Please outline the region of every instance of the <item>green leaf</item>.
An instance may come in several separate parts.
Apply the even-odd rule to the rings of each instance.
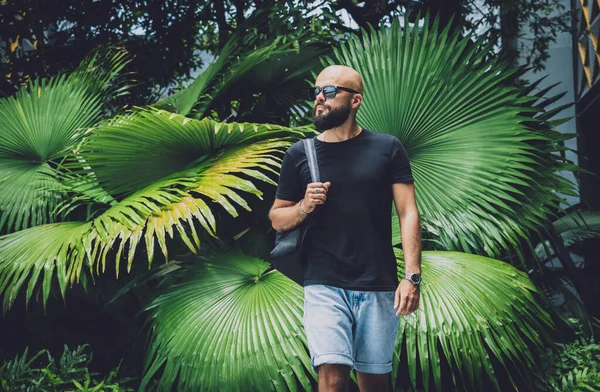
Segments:
[[[149,306],[152,322],[152,336],[142,388],[154,377],[159,377],[159,389],[168,390],[297,390],[301,384],[304,390],[310,390],[310,367],[302,325],[302,292],[300,287],[270,268],[266,262],[231,250],[211,253],[204,263],[192,266],[180,283],[172,285]],[[498,374],[507,374],[510,381],[516,383],[519,376],[526,378],[536,366],[530,348],[548,343],[548,331],[554,327],[549,316],[534,300],[535,288],[526,275],[506,263],[484,257],[454,252],[423,252],[423,283],[421,287],[421,305],[416,314],[404,317],[400,324],[394,363],[394,378],[407,377],[412,386],[424,385],[426,389],[442,390],[441,365],[445,362],[457,371],[454,381],[455,387],[480,390],[483,380],[495,385]],[[402,252],[397,252],[399,267],[403,269]]]
[[[600,238],[600,212],[583,210],[584,211],[576,211],[569,213],[553,222],[554,229],[561,237],[566,247],[582,242],[588,239],[596,238]],[[542,260],[550,259],[555,256],[555,251],[550,241],[545,241],[536,246],[535,250],[538,256]]]
[[[14,231],[53,221],[51,213],[58,204],[65,196],[66,191],[56,176],[56,168],[82,138],[85,130],[98,122],[102,116],[103,100],[120,92],[110,85],[126,63],[124,53],[118,53],[108,59],[108,69],[96,66],[96,58],[86,59],[77,71],[68,77],[64,75],[49,79],[38,79],[31,82],[11,97],[0,99],[0,137],[3,141],[0,147],[0,230]]]
[[[140,388],[144,389],[152,377],[159,376],[159,390],[198,391],[248,390],[263,391],[296,391],[311,390],[311,363],[306,351],[306,342],[302,327],[302,289],[275,270],[263,260],[246,256],[237,251],[220,251],[211,254],[206,261],[191,268],[185,280],[171,287],[150,305],[152,338],[143,379]]]
[[[399,378],[407,375],[411,386],[423,385],[425,389],[445,390],[448,386],[442,384],[442,363],[447,363],[453,370],[453,383],[457,389],[483,390],[484,381],[499,388],[497,378],[500,370],[516,388],[516,374],[526,381],[537,368],[536,359],[530,350],[536,346],[542,348],[551,341],[549,333],[554,327],[550,316],[535,300],[536,289],[527,275],[506,263],[481,256],[455,252],[429,252],[422,253],[422,267],[421,302],[417,312],[403,318],[396,344],[397,349],[394,364],[394,377]],[[396,249],[399,265],[403,271],[403,253]],[[404,356],[407,361],[399,361]]]
[[[208,116],[211,108],[219,98],[226,94],[228,89],[234,88],[240,79],[247,78],[250,71],[255,70],[256,66],[276,56],[284,55],[294,51],[293,46],[279,38],[268,44],[256,48],[246,53],[241,53],[241,47],[239,43],[242,39],[239,35],[233,35],[221,51],[217,59],[187,87],[168,97],[157,102],[154,106],[158,108],[178,113],[189,117],[202,118]]]
[[[123,195],[130,194],[152,184],[165,177],[188,168],[192,169],[203,161],[225,149],[239,146],[268,138],[301,137],[301,132],[278,126],[265,124],[233,123],[228,124],[216,122],[208,119],[197,120],[161,110],[144,109],[126,116],[119,116],[95,129],[81,152],[85,159],[86,164],[92,166],[101,186],[114,195]],[[267,164],[273,162],[266,160]]]
[[[5,309],[11,306],[23,285],[28,281],[27,302],[31,297],[43,276],[43,302],[47,300],[55,272],[63,295],[67,286],[79,281],[84,264],[94,273],[103,273],[108,263],[114,266],[118,278],[121,262],[125,261],[129,272],[135,257],[145,259],[150,266],[157,252],[161,252],[165,259],[169,260],[168,239],[178,236],[192,252],[197,253],[201,247],[200,238],[204,235],[216,237],[217,219],[215,208],[222,209],[232,216],[237,216],[239,208],[250,210],[246,197],[252,195],[261,198],[263,193],[256,184],[276,184],[271,178],[277,175],[283,151],[301,136],[301,132],[278,126],[251,124],[225,124],[207,120],[194,120],[162,111],[143,111],[114,121],[122,127],[101,127],[95,130],[97,137],[87,144],[90,149],[80,164],[86,167],[91,164],[101,182],[110,190],[131,193],[89,223],[81,222],[40,227],[0,238],[0,293],[4,298]],[[174,157],[172,163],[163,163],[170,169],[156,168],[163,179],[157,178],[153,171],[159,156],[170,154]],[[177,146],[190,152],[186,159],[178,159]],[[129,142],[110,138],[119,134],[128,136]],[[143,127],[144,122],[161,124],[162,128]],[[130,154],[122,154],[122,148],[130,148]],[[141,244],[145,244],[145,253],[139,252]],[[145,148],[136,147],[137,142]]]
[[[90,227],[90,223],[69,222],[42,225],[0,237],[0,291],[3,297],[3,308],[5,312],[14,302],[23,285],[27,282],[26,291],[26,304],[30,300],[34,293],[41,288],[44,306],[53,287],[53,282],[56,277],[60,291],[64,297],[67,286],[78,280],[84,262],[90,262],[82,239]]]
[[[364,100],[356,118],[361,127],[398,136],[408,152],[414,177],[418,204],[425,226],[434,230],[444,248],[485,254],[496,257],[507,252],[520,255],[522,240],[529,241],[530,232],[539,230],[560,207],[560,193],[564,194],[574,187],[557,173],[565,168],[565,161],[555,152],[559,150],[559,134],[543,118],[543,108],[534,106],[539,97],[527,97],[519,89],[507,87],[505,81],[511,75],[500,65],[488,61],[489,49],[481,41],[473,42],[470,37],[461,37],[459,32],[440,31],[427,17],[423,26],[394,21],[388,29],[367,32],[342,45],[328,62],[348,65],[362,74],[365,87]]]

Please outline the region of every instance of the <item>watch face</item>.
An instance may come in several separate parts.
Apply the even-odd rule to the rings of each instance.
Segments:
[[[421,277],[417,274],[412,274],[410,278],[411,282],[415,284],[419,284],[421,280]]]

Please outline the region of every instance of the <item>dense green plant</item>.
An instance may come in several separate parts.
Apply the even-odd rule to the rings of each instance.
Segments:
[[[126,385],[133,379],[121,379],[117,377],[119,367],[110,371],[108,375],[101,377],[98,373],[90,372],[89,367],[93,357],[88,345],[83,345],[70,350],[66,345],[61,356],[57,359],[46,350],[42,350],[31,356],[26,348],[22,355],[17,355],[14,359],[4,362],[0,369],[0,380],[2,391],[11,392],[21,391],[26,392],[92,391],[99,392],[109,391],[118,392],[134,391]]]
[[[302,118],[311,108],[306,101],[307,95],[304,88],[307,79],[320,65],[320,57],[331,52],[326,45],[299,46],[298,41],[281,38],[276,39],[271,43],[248,52],[242,52],[241,38],[235,34],[226,44],[214,62],[187,87],[156,102],[153,106],[194,118],[210,117],[216,120],[262,122],[289,125],[291,120]]]
[[[142,388],[155,375],[159,375],[159,390],[177,389],[182,391],[235,389],[244,384],[250,390],[310,390],[314,382],[302,327],[302,294],[300,287],[269,267],[267,262],[234,249],[222,249],[204,254],[200,263],[178,265],[179,270],[165,278],[161,294],[149,306],[152,336]],[[507,375],[516,383],[529,376],[526,371],[535,365],[529,349],[534,346],[541,350],[550,339],[544,332],[553,323],[532,297],[536,290],[526,276],[505,263],[479,256],[450,252],[423,252],[423,274],[429,277],[422,287],[422,308],[414,315],[403,318],[397,342],[394,377],[399,391],[410,385],[441,390],[442,384],[454,382],[459,388],[482,390],[482,385],[495,385],[498,374]],[[490,355],[503,362],[519,363],[512,376],[491,364]],[[456,375],[442,374],[440,362],[458,369]],[[399,274],[403,271],[402,253],[398,250]]]
[[[600,391],[600,344],[594,337],[585,335],[579,326],[576,337],[572,342],[564,344],[559,342],[555,350],[548,350],[547,355],[550,360],[544,375],[544,379],[545,389],[549,391],[571,392],[572,391]]]
[[[284,149],[310,131],[265,124],[219,122],[205,117],[221,91],[254,74],[279,68],[258,60],[233,62],[224,55],[187,89],[148,108],[138,109],[93,126],[83,134],[56,176],[72,196],[58,205],[73,221],[36,226],[0,237],[0,290],[5,311],[21,296],[46,301],[53,291],[64,296],[68,287],[113,269],[119,278],[135,264],[156,268],[155,259],[170,260],[175,254],[188,260],[151,274],[162,277],[154,300],[146,306],[150,335],[143,386],[157,378],[160,390],[219,390],[220,386],[267,391],[308,389],[314,382],[301,325],[301,290],[255,255],[220,250],[217,240],[242,243],[245,236],[256,231],[252,224],[236,223],[227,235],[218,230],[246,212],[260,210],[256,203],[273,188]],[[447,385],[469,389],[531,386],[531,373],[538,370],[528,348],[545,346],[553,322],[535,300],[536,290],[524,274],[510,265],[486,257],[439,250],[460,250],[494,256],[521,252],[520,242],[529,243],[530,232],[539,232],[561,202],[552,190],[570,191],[555,171],[565,168],[560,156],[547,156],[555,150],[558,137],[546,121],[547,114],[534,105],[538,98],[504,85],[504,67],[487,61],[487,47],[438,30],[435,23],[413,28],[405,21],[404,27],[397,21],[386,31],[357,38],[337,52],[338,62],[353,66],[363,74],[367,88],[358,123],[368,128],[397,135],[407,147],[417,182],[417,194],[429,246],[437,251],[423,252],[422,308],[402,324],[394,370],[397,388],[441,389]],[[266,58],[285,63],[274,47],[261,52]],[[82,219],[74,213],[84,206],[91,212]],[[402,254],[398,251],[398,264],[402,270]],[[507,384],[496,380],[501,373]]]
[[[593,244],[598,244],[600,240],[600,212],[583,209],[576,209],[554,221],[551,227],[555,234],[553,238],[546,239],[536,246],[535,251],[543,267],[534,269],[530,275],[540,290],[544,293],[566,318],[577,318],[581,324],[584,331],[591,334],[592,324],[589,317],[599,310],[596,299],[599,292],[595,283],[598,276],[595,272],[598,258]],[[585,297],[580,291],[581,286],[588,290]]]
[[[161,368],[159,390],[171,390],[173,386],[179,391],[214,390],[238,390],[242,386],[248,390],[262,391],[271,390],[275,391],[286,390],[299,391],[311,389],[310,359],[306,352],[306,340],[302,327],[302,288],[271,268],[269,263],[234,250],[218,250],[207,255],[206,262],[185,267],[187,277],[156,298],[149,307],[154,334],[147,360],[147,371],[141,389]]]
[[[531,351],[532,347],[540,349],[549,343],[551,338],[546,333],[553,324],[549,316],[537,303],[534,297],[536,289],[525,274],[516,270],[508,264],[480,256],[454,252],[426,252],[422,254],[422,274],[428,277],[421,290],[421,307],[415,314],[403,318],[396,344],[394,376],[399,387],[408,379],[408,386],[418,386],[428,390],[444,390],[448,383],[454,384],[457,390],[483,391],[491,387],[502,390],[511,384],[515,387],[532,376],[531,371],[537,369],[536,360]],[[451,380],[442,374],[441,362],[456,370]],[[400,263],[402,259],[401,250],[396,252]],[[501,383],[500,378],[508,378],[508,383]],[[494,364],[490,358],[495,358],[501,365]],[[401,264],[399,278],[404,268]]]
[[[548,220],[554,217],[561,201],[557,193],[572,194],[572,185],[557,173],[568,165],[560,156],[551,152],[561,151],[558,142],[565,138],[558,131],[542,126],[546,120],[544,111],[534,105],[538,97],[523,96],[518,89],[504,85],[512,73],[489,58],[489,50],[480,41],[474,42],[457,32],[439,31],[436,21],[426,20],[423,28],[396,20],[389,30],[366,32],[362,39],[354,38],[335,51],[336,57],[329,62],[349,65],[361,73],[365,83],[365,97],[357,118],[360,125],[372,130],[397,136],[407,149],[416,183],[417,199],[425,227],[442,248],[499,257],[507,253],[522,255],[522,242],[533,248],[530,242],[531,233],[541,231]]]
[[[115,80],[127,62],[123,52],[115,52],[106,62],[108,66],[100,66],[98,58],[92,57],[84,61],[77,70],[68,77],[64,75],[54,78],[33,80],[13,96],[0,101],[0,132],[3,141],[0,147],[0,226],[0,232],[9,232],[55,221],[54,209],[67,195],[67,191],[61,182],[56,179],[58,169],[71,152],[83,138],[85,130],[97,124],[102,117],[105,101],[110,97],[123,93],[125,88],[115,84]]]
[[[0,240],[0,292],[4,293],[4,309],[8,308],[15,300],[22,286],[27,283],[26,302],[41,285],[43,302],[47,300],[55,275],[63,296],[67,286],[79,281],[85,266],[92,274],[104,272],[108,255],[116,246],[116,255],[111,252],[111,264],[116,265],[117,277],[122,254],[130,270],[139,244],[145,244],[145,260],[151,266],[157,244],[164,257],[168,259],[167,239],[177,233],[193,253],[199,249],[201,235],[215,236],[217,228],[214,210],[219,207],[232,216],[238,215],[237,208],[251,209],[241,194],[261,196],[262,192],[251,180],[275,184],[264,172],[276,173],[277,158],[274,154],[292,143],[289,139],[302,134],[283,127],[252,124],[222,124],[207,119],[196,120],[163,111],[149,110],[118,118],[96,129],[90,138],[82,165],[93,165],[98,181],[117,202],[97,217],[87,222],[68,222],[39,226],[7,235]],[[198,236],[195,221],[203,232]]]

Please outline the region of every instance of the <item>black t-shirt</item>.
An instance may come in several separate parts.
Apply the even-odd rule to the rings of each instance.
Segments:
[[[305,285],[324,284],[351,290],[376,291],[395,290],[398,283],[396,262],[391,243],[391,215],[393,203],[392,184],[414,182],[406,152],[399,140],[391,135],[375,133],[364,129],[359,135],[346,141],[333,143],[322,142],[315,137],[315,143],[321,182],[331,182],[326,202],[313,212],[316,222],[311,228],[307,246],[307,267],[305,273]],[[288,149],[283,159],[276,198],[296,202],[303,198],[308,184],[312,183],[303,144],[299,141]]]

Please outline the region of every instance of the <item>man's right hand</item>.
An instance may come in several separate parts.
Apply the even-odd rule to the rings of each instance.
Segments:
[[[328,190],[331,184],[330,182],[320,183],[322,182],[317,182],[308,184],[305,194],[304,199],[301,204],[301,209],[307,213],[313,212],[317,205],[321,205],[325,203],[327,196]]]

